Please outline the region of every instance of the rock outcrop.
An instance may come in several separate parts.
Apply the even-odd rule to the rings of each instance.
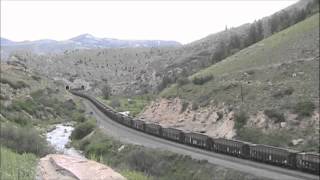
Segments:
[[[56,154],[50,154],[40,159],[39,166],[38,164],[37,180],[126,180],[123,176],[116,172],[108,166],[98,163],[94,161],[82,158],[71,156]]]
[[[179,98],[173,99],[161,99],[152,103],[147,107],[144,110],[140,115],[140,118],[142,118],[146,121],[151,122],[158,123],[166,127],[173,127],[187,131],[197,132],[209,135],[209,136],[216,137],[232,138],[235,134],[234,123],[234,112],[229,110],[228,108],[222,105],[220,106],[212,106],[196,109],[198,110],[193,110],[190,104],[186,107],[183,108],[183,104]]]

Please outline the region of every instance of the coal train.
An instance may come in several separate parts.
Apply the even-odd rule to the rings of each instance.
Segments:
[[[306,172],[318,175],[320,174],[319,170],[320,162],[320,155],[315,153],[301,152],[293,150],[258,144],[254,144],[242,141],[220,138],[213,138],[206,135],[192,132],[185,132],[181,130],[173,128],[166,128],[154,123],[150,123],[121,114],[108,107],[91,96],[85,94],[76,90],[68,90],[73,94],[87,99],[92,102],[95,106],[107,116],[113,120],[131,128],[162,138],[180,143],[214,152],[221,153],[240,158],[252,160],[292,169],[297,169]]]

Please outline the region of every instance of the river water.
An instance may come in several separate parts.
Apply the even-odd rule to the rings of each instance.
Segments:
[[[46,138],[49,143],[60,153],[67,155],[69,155],[84,158],[84,156],[81,151],[79,151],[75,149],[72,147],[66,147],[66,145],[70,142],[70,138],[71,134],[74,129],[74,128],[72,125],[68,124],[56,124],[54,129],[46,134]]]

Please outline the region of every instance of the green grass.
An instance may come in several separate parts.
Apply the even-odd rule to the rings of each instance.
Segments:
[[[16,153],[9,149],[2,146],[0,147],[1,153],[1,168],[0,179],[7,180],[34,180],[35,178],[36,171],[37,157],[33,154],[28,153],[20,154]]]
[[[152,180],[152,178],[147,176],[140,172],[134,171],[124,170],[120,172],[121,174],[122,175],[129,180]]]
[[[153,97],[150,95],[143,95],[139,96],[127,97],[115,96],[111,96],[110,99],[107,100],[101,97],[98,97],[99,100],[104,103],[110,106],[116,110],[119,111],[123,112],[124,111],[130,111],[130,115],[133,116],[135,116],[140,113],[147,104],[151,101]],[[119,106],[114,106],[115,102],[114,104],[115,101],[119,103]]]

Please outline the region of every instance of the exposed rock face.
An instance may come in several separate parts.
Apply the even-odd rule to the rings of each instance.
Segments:
[[[50,154],[45,157],[40,159],[37,178],[39,180],[51,180],[55,179],[64,180],[71,180],[75,179],[80,180],[89,180],[87,179],[96,180],[125,180],[125,178],[118,173],[113,170],[109,167],[105,165],[89,160],[71,156],[54,154]]]
[[[159,101],[153,102],[139,116],[149,122],[155,122],[160,124],[166,127],[173,127],[187,131],[190,131],[203,133],[213,137],[220,137],[231,138],[235,135],[234,124],[234,112],[229,110],[221,105],[222,106],[211,106],[195,110],[192,110],[191,105],[188,105],[186,109],[181,113],[183,106],[181,100],[177,98],[173,99],[160,99]]]
[[[173,99],[159,99],[153,102],[143,110],[143,112],[138,116],[148,122],[157,123],[165,127],[172,127],[186,131],[202,133],[215,138],[221,137],[226,138],[233,138],[236,134],[236,130],[234,127],[235,121],[235,112],[231,110],[224,104],[214,105],[210,105],[206,107],[200,107],[197,109],[192,109],[192,105],[188,104],[187,107],[183,107],[185,102],[178,98]],[[271,133],[275,131],[289,130],[296,129],[297,131],[300,129],[307,129],[315,133],[302,138],[311,139],[317,137],[319,133],[319,112],[316,111],[311,117],[301,120],[297,119],[297,115],[288,111],[284,113],[285,118],[285,122],[277,122],[265,115],[263,111],[259,111],[255,114],[250,114],[245,127],[260,129],[266,133]],[[298,144],[302,142],[300,140],[298,143],[294,142],[294,144]],[[295,138],[301,138],[298,134]]]

